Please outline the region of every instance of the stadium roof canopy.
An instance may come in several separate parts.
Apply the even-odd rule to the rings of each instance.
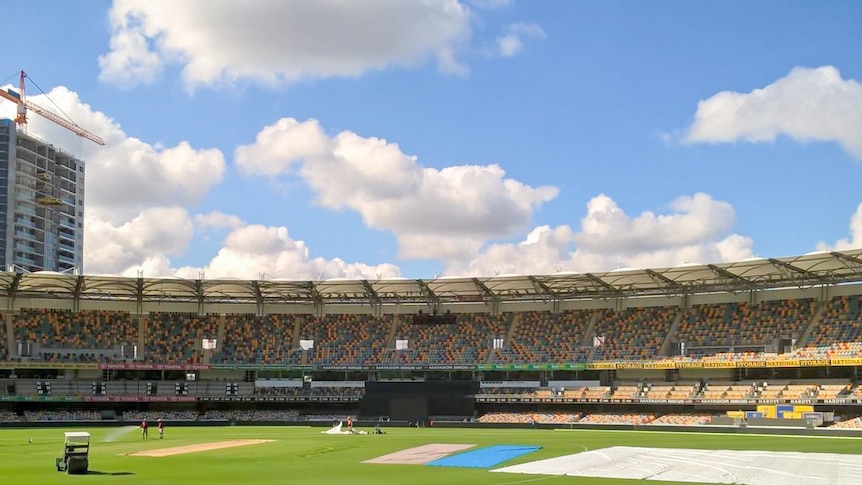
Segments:
[[[427,280],[400,278],[373,280],[334,279],[319,281],[151,278],[129,278],[117,276],[83,276],[46,272],[24,273],[0,273],[0,295],[8,297],[122,300],[142,302],[163,301],[182,301],[202,303],[372,303],[434,303],[463,302],[561,300],[732,292],[789,287],[799,288],[847,283],[862,283],[862,248],[845,251],[827,251],[786,258],[758,258],[729,263],[688,265],[651,269],[623,269],[606,272],[584,273],[559,273],[547,275],[502,275],[482,277],[444,277]]]

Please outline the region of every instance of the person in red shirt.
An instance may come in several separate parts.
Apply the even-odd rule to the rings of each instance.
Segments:
[[[142,439],[148,439],[148,424],[145,418],[141,423],[140,427],[142,431]]]
[[[158,421],[158,427],[159,439],[163,439],[164,433],[164,424],[161,418],[159,418]]]
[[[352,432],[353,428],[353,420],[351,416],[348,416],[347,421],[347,430],[351,432]]]

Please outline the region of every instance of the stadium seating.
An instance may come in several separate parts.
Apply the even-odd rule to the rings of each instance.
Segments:
[[[603,345],[597,346],[593,360],[642,360],[651,358],[657,355],[676,317],[678,309],[664,307],[653,308],[630,308],[623,311],[605,311],[597,323],[594,334],[603,338]]]
[[[501,386],[497,387],[484,387],[479,391],[479,395],[503,396],[507,397],[524,396],[531,397],[537,395],[539,388],[537,387],[514,387]]]
[[[646,424],[653,425],[666,425],[693,426],[704,425],[709,424],[712,419],[721,414],[711,414],[696,413],[692,414],[667,414],[659,417]]]
[[[202,338],[215,339],[217,335],[217,316],[213,315],[200,316],[196,314],[184,313],[150,313],[146,320],[147,337],[145,346],[147,359],[154,362],[175,363],[203,363]]]
[[[220,350],[213,356],[212,363],[265,364],[269,365],[280,364],[299,363],[299,350],[292,347],[293,337],[294,320],[304,316],[278,315],[269,315],[264,317],[247,314],[227,314],[225,318],[224,338]]]
[[[294,410],[254,410],[250,416],[237,419],[239,421],[267,421],[271,422],[286,421],[296,421],[300,419],[300,415],[298,411]]]
[[[362,397],[365,391],[364,387],[315,387],[307,389],[300,387],[256,387],[254,390],[254,395],[259,396],[295,396],[336,398],[355,397]]]
[[[101,362],[120,358],[118,347],[146,343],[141,356],[145,362],[292,365],[391,365],[517,363],[561,363],[582,362],[591,356],[595,360],[644,360],[656,358],[678,314],[681,318],[673,339],[685,342],[690,352],[686,358],[702,358],[705,362],[751,360],[770,358],[862,358],[862,295],[832,298],[807,333],[807,346],[780,356],[765,356],[762,349],[775,343],[778,337],[798,338],[814,316],[815,302],[811,299],[696,305],[682,312],[675,306],[605,310],[525,311],[495,315],[486,313],[457,313],[455,325],[412,325],[410,315],[373,317],[365,314],[333,314],[320,316],[283,314],[262,316],[247,314],[201,315],[186,313],[150,313],[140,323],[128,313],[115,311],[78,311],[26,308],[12,315],[13,339],[26,343],[24,358],[56,362]],[[208,353],[201,349],[202,338],[214,338],[223,332],[217,349]],[[586,345],[586,332],[592,320],[591,335],[604,337],[602,346]],[[297,347],[300,339],[314,340],[314,347],[304,352]],[[396,338],[409,341],[407,350],[392,350]],[[8,345],[0,345],[0,359],[8,359]],[[493,339],[501,339],[503,348],[493,348]],[[5,326],[0,324],[0,342],[4,341]]]
[[[296,421],[300,420],[300,415],[298,411],[294,410],[256,410],[236,409],[234,410],[208,410],[198,419],[201,421],[224,421],[247,422],[277,422]]]
[[[581,345],[588,324],[592,315],[591,311],[565,311],[558,313],[543,311],[519,312],[517,327],[504,349],[495,350],[494,360],[500,362],[576,362],[585,361],[591,349]]]
[[[61,421],[98,421],[102,419],[100,412],[91,410],[58,410],[54,411],[42,410],[24,410],[25,421],[30,422]]]
[[[388,363],[397,364],[474,364],[487,362],[492,348],[492,339],[503,338],[511,325],[512,313],[496,315],[481,313],[458,313],[455,325],[440,324],[418,325],[402,321],[395,339],[406,339],[408,343],[408,350],[395,350]]]
[[[587,399],[594,399],[609,398],[611,391],[611,386],[596,386],[594,387],[589,387],[585,389],[580,397]]]
[[[640,397],[640,385],[618,385],[614,390],[611,395],[611,399],[617,400],[626,399],[630,399],[636,397]]]
[[[581,413],[544,413],[522,412],[491,412],[482,415],[476,420],[481,423],[509,423],[532,424],[562,424],[577,423],[581,416]]]
[[[838,421],[829,426],[829,428],[840,429],[862,429],[862,416],[855,417]]]
[[[819,384],[814,382],[805,383],[799,382],[790,382],[770,380],[757,387],[756,392],[756,396],[761,399],[794,399],[813,398],[818,396],[819,388]]]
[[[386,340],[394,318],[392,314],[381,317],[374,317],[369,315],[331,314],[326,316],[305,319],[300,328],[300,339],[314,340],[314,347],[308,351],[307,362],[316,365],[370,365],[379,362],[386,344]]]
[[[643,393],[643,397],[651,399],[668,399],[675,387],[674,385],[661,385],[653,384],[651,385],[644,386]]]
[[[199,421],[221,421],[240,420],[237,416],[241,416],[250,418],[254,411],[252,410],[208,410],[202,415],[198,417]],[[250,420],[249,418],[244,420]]]
[[[828,384],[821,384],[817,385],[816,396],[819,399],[835,399],[847,394],[852,388],[852,384],[845,382],[846,383]]]
[[[685,399],[692,398],[699,390],[699,386],[696,384],[691,384],[687,385],[681,384],[677,384],[671,391],[667,398],[670,399]]]
[[[412,381],[481,376],[483,383],[472,408],[456,418],[483,423],[698,426],[715,422],[740,424],[746,412],[772,406],[772,414],[804,427],[804,412],[846,413],[833,427],[862,430],[862,419],[856,407],[862,400],[862,383],[856,372],[862,353],[862,295],[835,297],[819,303],[812,299],[700,304],[684,310],[674,305],[614,310],[590,301],[588,310],[512,311],[532,306],[532,302],[506,302],[501,313],[456,313],[454,323],[413,324],[412,315],[358,313],[308,314],[208,314],[155,312],[140,316],[118,311],[79,311],[27,308],[8,312],[0,326],[0,360],[9,360],[10,342],[22,342],[23,355],[0,368],[0,423],[102,421],[101,412],[63,407],[86,407],[86,401],[100,401],[92,408],[116,410],[124,421],[186,420],[250,422],[343,421],[367,391],[361,386],[319,385],[327,380]],[[444,365],[444,373],[411,368],[349,369],[345,366]],[[688,355],[661,357],[662,344],[685,341]],[[186,376],[186,367],[154,364],[210,363],[230,366],[195,367],[196,379]],[[519,366],[475,364],[583,363],[596,360],[593,366]],[[803,346],[779,355],[776,344],[791,337]],[[43,365],[47,363],[98,363],[122,360],[122,366]],[[133,362],[118,349],[136,345],[141,358]],[[798,359],[849,359],[842,362],[784,362]],[[217,348],[203,350],[202,339],[218,339]],[[743,415],[717,414],[705,411],[724,408]],[[394,350],[396,340],[408,340],[408,349]],[[778,407],[788,405],[806,409],[780,413]],[[300,340],[314,340],[313,348],[301,350]],[[304,410],[257,409],[269,405],[278,408],[293,406]],[[694,301],[716,301],[718,297],[697,295]],[[203,307],[214,311],[231,308],[228,304]],[[464,365],[465,372],[451,370],[451,365]],[[492,309],[470,303],[470,309]],[[669,404],[645,400],[671,400]],[[755,360],[751,366],[736,363]]]
[[[4,422],[8,423],[15,422],[20,422],[21,418],[14,411],[6,410],[0,410],[0,422]]]
[[[188,410],[175,410],[153,411],[143,411],[135,410],[133,411],[124,411],[122,414],[122,420],[129,422],[136,423],[146,420],[151,422],[155,422],[159,419],[166,421],[194,421],[198,419],[199,415],[198,411]]]
[[[862,303],[862,295],[836,297],[832,299],[812,330],[806,346],[826,350],[825,355],[829,357],[855,357],[862,356]]]
[[[676,339],[687,343],[688,348],[696,353],[700,347],[729,348],[736,346],[763,346],[773,344],[775,339],[781,337],[798,338],[807,324],[813,317],[816,305],[812,299],[766,301],[754,304],[739,303],[696,305],[686,311],[676,334]],[[706,354],[718,352],[701,349]]]
[[[25,308],[13,316],[13,322],[16,340],[35,346],[27,351],[29,357],[52,362],[94,362],[122,358],[119,347],[136,345],[138,338],[138,329],[127,312],[105,311],[84,311],[74,312],[67,310]]]
[[[703,387],[701,398],[706,400],[715,399],[746,399],[754,397],[755,386],[749,382],[748,384],[729,382],[731,383],[721,382],[709,382]]]
[[[622,424],[631,425],[637,425],[649,423],[656,418],[651,414],[627,413],[596,413],[588,414],[578,422],[582,424],[609,424],[618,425]]]
[[[683,399],[691,399],[698,391],[700,386],[696,383],[686,383],[681,382],[670,384],[648,384],[643,387],[643,393],[641,397],[651,399],[672,399],[676,400]]]

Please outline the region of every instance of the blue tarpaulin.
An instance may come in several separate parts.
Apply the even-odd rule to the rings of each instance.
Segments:
[[[426,463],[430,466],[453,467],[476,468],[489,468],[509,460],[535,451],[542,448],[538,446],[512,445],[497,445],[494,446],[452,455]]]

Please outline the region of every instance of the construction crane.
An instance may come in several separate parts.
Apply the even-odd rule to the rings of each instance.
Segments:
[[[25,91],[25,80],[29,76],[22,70],[20,74],[19,88],[18,93],[11,89],[4,90],[0,89],[0,97],[4,98],[12,102],[17,104],[17,111],[15,120],[18,126],[22,131],[26,132],[27,122],[27,111],[32,111],[53,122],[67,129],[80,137],[85,138],[99,145],[105,146],[105,142],[102,138],[72,122],[57,115],[51,111],[37,105],[26,100]]]

